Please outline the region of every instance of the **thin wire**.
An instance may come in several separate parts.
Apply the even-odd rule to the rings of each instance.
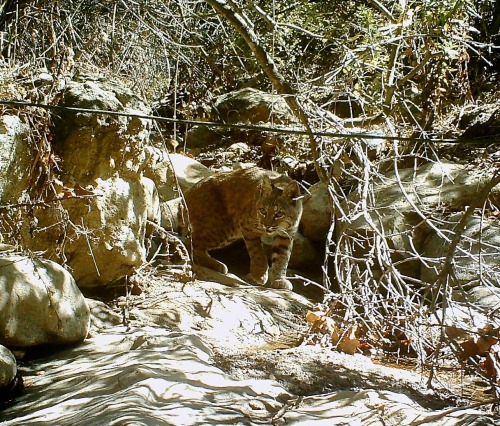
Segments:
[[[155,116],[144,114],[122,112],[105,110],[73,107],[57,105],[52,105],[20,101],[16,101],[0,100],[0,105],[5,105],[21,107],[34,107],[51,110],[67,111],[116,116],[121,116],[183,124],[220,128],[250,130],[265,132],[296,135],[310,135],[311,133],[305,130],[292,129],[279,127],[273,127],[239,124],[234,124],[193,120]],[[392,136],[364,133],[349,133],[313,131],[312,135],[318,137],[323,137],[337,139],[362,139],[400,141],[424,143],[455,143],[480,144],[484,143],[495,144],[499,144],[500,140],[492,140],[500,135],[496,135],[479,138],[466,138],[462,139],[452,138],[423,138]]]

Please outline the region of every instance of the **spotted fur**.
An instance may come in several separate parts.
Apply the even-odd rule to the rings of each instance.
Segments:
[[[226,274],[227,266],[210,256],[209,251],[227,246],[234,241],[243,238],[251,260],[249,279],[260,285],[265,285],[269,280],[271,287],[291,289],[293,285],[285,278],[294,238],[302,212],[299,184],[285,176],[255,167],[254,168],[217,173],[197,183],[184,194],[188,211],[188,222],[191,228],[190,237],[194,262]],[[269,261],[262,242],[263,238],[272,239],[271,270],[269,274]]]

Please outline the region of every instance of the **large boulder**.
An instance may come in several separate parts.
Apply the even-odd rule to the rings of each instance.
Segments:
[[[185,191],[197,182],[213,173],[210,169],[196,160],[186,155],[171,153],[155,147],[147,147],[148,157],[144,174],[153,181],[158,189],[159,198],[162,202],[171,200],[179,196],[179,189]]]
[[[0,118],[0,204],[8,204],[17,202],[28,187],[29,176],[29,172],[32,161],[32,154],[27,141],[27,128],[17,116],[13,116],[5,115]],[[15,175],[15,179],[11,178]]]
[[[251,88],[245,88],[224,94],[215,99],[209,119],[213,121],[220,121],[230,124],[260,124],[264,123],[287,124],[294,122],[294,116],[282,96],[268,93]],[[196,125],[187,132],[186,139],[187,146],[191,148],[198,148],[216,144],[225,139],[244,142],[254,146],[261,145],[266,140],[266,136],[260,132],[250,131],[243,129],[235,129],[214,128],[201,125]]]
[[[492,311],[500,307],[500,227],[497,219],[487,219],[472,215],[468,222],[455,251],[453,278],[450,282],[457,298]],[[425,241],[422,254],[426,260],[421,269],[421,279],[432,286],[436,283],[444,261],[450,249],[450,242],[437,233],[431,233]],[[462,214],[452,214],[447,220],[442,230],[446,235],[453,235],[454,228],[462,218]],[[482,287],[487,283],[488,287]]]
[[[171,169],[182,191],[186,190],[200,180],[213,174],[213,171],[196,160],[187,156],[179,154],[171,154],[170,159]]]
[[[492,104],[485,104],[470,108],[460,111],[460,115],[459,120],[460,128],[465,129],[460,137],[464,138],[483,138],[487,137],[491,139],[498,138],[500,125],[500,106],[497,102]]]
[[[126,178],[136,178],[142,171],[146,157],[145,148],[149,141],[151,123],[149,119],[134,117],[109,115],[86,112],[70,112],[62,115],[56,127],[57,137],[54,143],[57,153],[64,159],[63,170],[66,183],[74,183],[83,186],[93,183],[97,178],[104,179],[110,178],[117,173]],[[129,90],[122,86],[96,81],[70,82],[63,93],[63,105],[78,108],[107,110],[126,113],[150,114],[150,109]]]
[[[71,274],[61,266],[52,261],[41,259],[33,259],[19,255],[7,255],[0,258],[0,343],[7,346],[24,347],[46,344],[66,344],[82,341],[87,335],[89,327],[90,311]]]
[[[104,285],[120,279],[145,262],[146,258],[145,237],[148,220],[159,222],[158,194],[151,181],[143,176],[144,163],[147,157],[146,147],[149,142],[150,120],[136,117],[120,116],[83,112],[66,112],[57,123],[54,150],[62,158],[61,187],[57,196],[61,204],[54,204],[54,208],[40,207],[35,209],[36,230],[27,227],[32,223],[25,223],[24,240],[30,250],[43,250],[46,256],[69,266],[80,287],[91,287]],[[89,80],[69,83],[63,94],[64,105],[78,108],[107,110],[128,113],[149,114],[148,108],[126,88],[106,82]]]
[[[361,212],[359,194],[354,194],[340,205],[342,212],[336,212],[339,218],[353,216],[354,220],[338,220],[336,228],[337,241],[352,237],[356,242],[353,254],[356,258],[368,260],[376,237],[384,236],[393,261],[402,275],[420,280],[421,276],[422,259],[430,242],[434,256],[443,257],[442,233],[436,234],[436,228],[443,228],[442,224],[437,222],[441,219],[445,220],[444,211],[452,212],[461,211],[473,203],[489,180],[488,176],[478,173],[472,173],[460,165],[448,162],[422,164],[416,171],[412,168],[388,171],[381,179],[374,182],[372,187],[374,198],[366,201],[367,207],[364,214],[352,214],[352,212]],[[500,187],[496,186],[491,193],[489,201],[500,207]],[[437,269],[428,267],[424,277],[426,282],[435,282]],[[381,276],[384,266],[375,263],[369,267],[375,277]],[[443,229],[449,236],[450,230]],[[433,220],[435,224],[434,228],[430,225]]]
[[[31,250],[44,251],[46,256],[66,263],[81,288],[101,286],[115,281],[130,273],[133,269],[143,264],[146,258],[146,249],[144,244],[149,217],[154,219],[158,201],[151,190],[150,180],[139,176],[136,180],[126,179],[117,175],[107,179],[97,178],[92,186],[86,187],[94,196],[88,199],[72,198],[62,199],[60,208],[36,208],[36,217],[42,232],[34,234],[34,238],[25,237]]]
[[[303,235],[313,241],[318,241],[323,242],[325,241],[332,222],[332,218],[333,204],[327,187],[324,183],[319,182],[310,187],[308,194],[305,195],[303,203],[303,211],[300,223],[300,229]]]
[[[246,123],[273,122],[279,124],[286,124],[293,121],[293,116],[283,97],[264,92],[251,88],[244,88],[239,90],[225,94],[217,98],[213,106],[214,114],[218,116],[221,120],[227,123]]]

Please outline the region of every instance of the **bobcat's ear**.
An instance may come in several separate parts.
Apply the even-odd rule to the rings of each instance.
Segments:
[[[287,185],[284,189],[284,195],[289,199],[293,199],[291,200],[297,201],[300,197],[301,196],[300,187],[297,181],[294,180],[287,184]]]
[[[272,183],[270,178],[268,175],[264,175],[262,181],[260,185],[262,190],[267,191],[271,191],[272,189]]]
[[[268,194],[268,193],[272,192],[272,183],[270,177],[266,175],[264,175],[261,181],[258,186],[259,190],[258,191],[259,197],[262,198],[264,194]]]

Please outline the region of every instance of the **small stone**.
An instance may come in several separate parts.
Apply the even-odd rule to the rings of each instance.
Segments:
[[[10,384],[15,378],[17,373],[16,360],[13,354],[8,349],[1,345],[0,346],[0,389]]]

